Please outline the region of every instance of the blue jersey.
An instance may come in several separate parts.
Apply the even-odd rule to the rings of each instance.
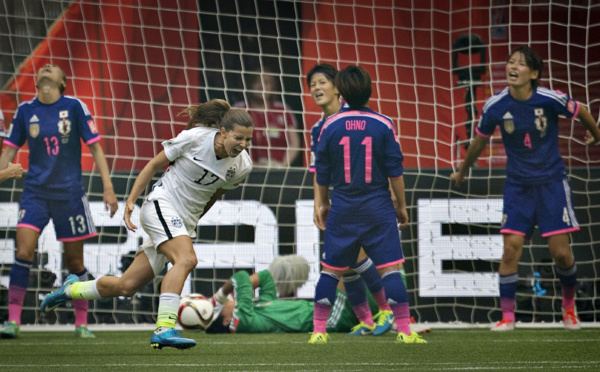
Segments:
[[[81,139],[89,146],[100,138],[92,118],[85,104],[79,100],[68,96],[62,96],[57,102],[48,105],[40,102],[37,98],[20,104],[15,114],[5,144],[18,149],[27,142],[29,149],[29,168],[25,185],[24,192],[31,192],[42,197],[58,199],[68,199],[84,195],[81,165]]]
[[[566,95],[556,91],[538,87],[531,97],[524,101],[518,101],[511,96],[508,88],[488,99],[483,108],[482,115],[477,131],[481,136],[490,137],[499,124],[507,156],[507,163],[506,167],[507,181],[519,184],[541,184],[559,178],[565,177],[566,173],[564,163],[558,149],[558,138],[559,134],[558,121],[560,115],[569,118],[576,116],[579,108],[578,103]]]
[[[323,186],[333,186],[332,199],[332,208],[341,209],[349,208],[358,214],[363,209],[376,210],[383,205],[391,205],[388,178],[399,177],[403,175],[403,158],[392,120],[367,108],[343,111],[330,117],[323,125],[317,146],[316,161],[317,183]]]

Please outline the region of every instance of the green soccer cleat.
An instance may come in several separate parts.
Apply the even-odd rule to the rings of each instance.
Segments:
[[[96,336],[85,326],[87,325],[83,325],[81,326],[76,328],[75,335],[75,337],[82,338],[96,338]]]
[[[376,329],[376,325],[370,326],[366,325],[362,320],[359,324],[352,328],[350,332],[345,335],[350,336],[359,336],[372,335],[374,330]]]
[[[57,290],[47,295],[42,302],[40,308],[42,312],[49,312],[51,311],[66,301],[68,298],[66,294],[66,290],[72,283],[80,281],[76,274],[70,274],[65,280],[62,286]]]
[[[392,327],[394,323],[394,318],[393,313],[390,309],[386,311],[381,311],[377,313],[374,317],[375,323],[375,328],[372,334],[375,336],[381,335],[389,331]]]
[[[423,343],[427,343],[427,341],[423,339],[420,335],[412,331],[410,336],[400,332],[397,336],[396,343],[407,344]]]
[[[326,344],[330,337],[327,333],[314,333],[316,334],[312,334],[310,340],[307,342],[310,344]]]
[[[0,338],[5,339],[14,339],[19,337],[20,333],[20,328],[15,321],[11,321],[9,322],[7,321],[0,326]]]

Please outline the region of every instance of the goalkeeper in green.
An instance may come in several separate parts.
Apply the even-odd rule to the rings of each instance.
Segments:
[[[308,276],[308,265],[301,256],[290,255],[281,257],[291,259],[295,257],[301,262],[294,266],[297,271],[306,273],[305,277],[299,276],[283,280],[272,264],[269,269],[251,275],[245,271],[240,271],[234,274],[219,290],[212,298],[215,305],[215,319],[206,332],[211,333],[276,333],[313,332],[313,321],[314,302],[304,300],[278,299],[277,291],[281,297],[292,296],[297,288],[304,284]],[[348,332],[359,323],[343,291],[338,290],[336,299],[327,323],[328,332]],[[373,298],[367,290],[367,297],[371,311],[377,312],[378,308]],[[259,288],[258,302],[254,300],[255,288]],[[306,264],[306,270],[301,269]]]

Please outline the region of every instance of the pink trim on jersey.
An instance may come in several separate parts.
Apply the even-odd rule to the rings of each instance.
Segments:
[[[91,139],[87,142],[86,141],[86,145],[88,145],[88,146],[100,140],[101,139],[100,136],[96,136],[98,137],[95,137]]]
[[[522,236],[526,236],[526,234],[522,232],[514,230],[506,229],[501,229],[500,232],[502,234],[513,234]]]
[[[580,106],[579,102],[574,100],[572,101],[574,101],[576,105],[576,109],[574,114],[573,117],[574,118],[576,118],[578,115],[579,110]]]
[[[382,116],[366,112],[354,110],[352,111],[346,111],[342,113],[332,115],[327,119],[323,125],[319,134],[319,139],[322,134],[324,129],[333,121],[341,119],[348,116],[367,116],[377,120],[384,124],[391,129],[398,143],[398,139],[395,128],[393,124],[390,120],[386,120],[386,118]]]
[[[323,262],[321,262],[322,266],[323,266],[330,269],[338,271],[348,270],[350,267],[351,266],[341,267],[337,267],[329,265]]]
[[[478,127],[475,128],[477,134],[481,136],[481,137],[488,138],[492,136],[490,135],[484,134],[480,131]]]
[[[9,141],[5,139],[4,140],[4,144],[5,144],[16,149],[19,149],[20,147]]]
[[[310,167],[309,170],[310,173],[316,173],[316,171],[315,167]]]
[[[402,259],[392,262],[381,265],[376,266],[377,269],[383,268],[398,264],[402,263],[406,260],[403,258]]]
[[[575,231],[579,231],[581,229],[578,227],[573,227],[571,228],[559,230],[554,231],[542,234],[541,236],[544,238],[555,235],[570,233]]]
[[[70,238],[63,238],[57,239],[58,241],[65,242],[70,242],[83,240],[92,237],[97,236],[97,232],[95,232],[90,234],[82,236]]]
[[[39,233],[41,230],[37,227],[33,225],[24,223],[20,223],[15,227],[20,228],[26,228],[31,229]]]

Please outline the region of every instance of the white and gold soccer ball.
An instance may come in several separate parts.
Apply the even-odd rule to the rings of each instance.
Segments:
[[[189,294],[181,299],[178,311],[178,322],[184,329],[204,331],[210,326],[213,320],[213,305],[211,299],[201,294]]]

